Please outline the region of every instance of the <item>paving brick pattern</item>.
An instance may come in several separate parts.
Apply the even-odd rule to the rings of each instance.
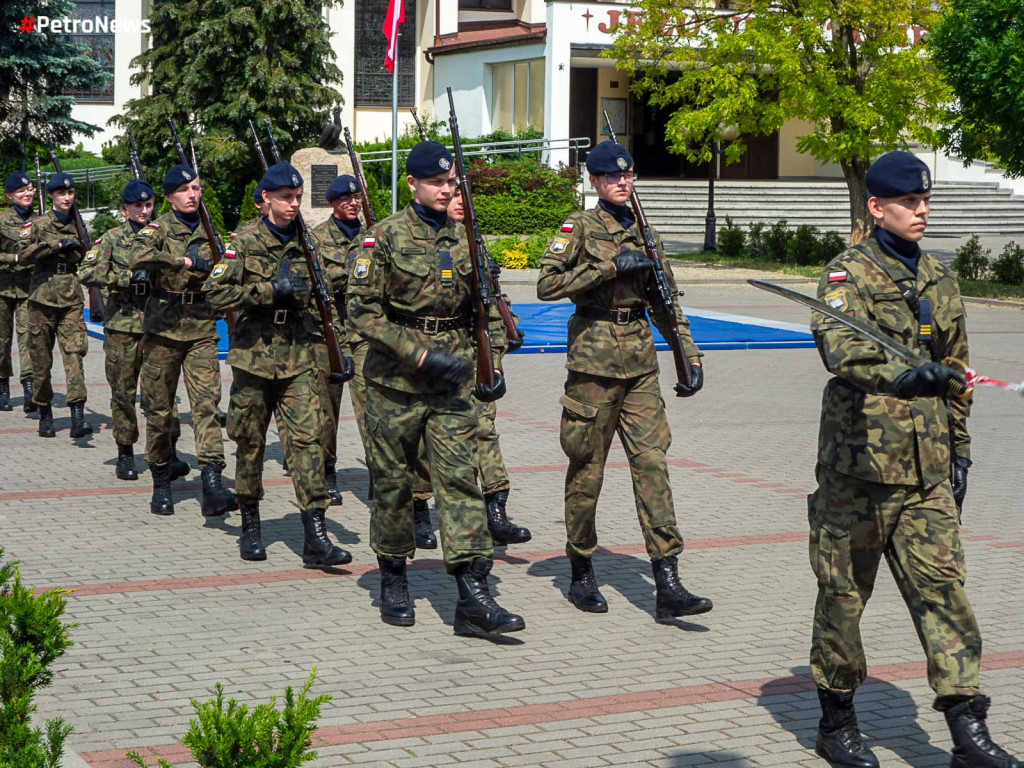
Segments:
[[[533,530],[533,542],[500,554],[494,572],[501,603],[526,615],[527,631],[498,642],[457,638],[451,632],[456,589],[433,552],[417,559],[409,574],[418,623],[408,630],[385,626],[378,620],[378,576],[369,546],[365,467],[346,399],[338,452],[345,506],[330,509],[329,529],[354,555],[352,566],[329,573],[301,569],[299,513],[275,433],[269,439],[263,512],[267,562],[243,563],[237,555],[238,514],[205,522],[199,513],[197,473],[175,484],[177,515],[162,519],[148,514],[148,472],[137,484],[116,481],[102,354],[86,357],[93,437],[77,442],[68,439],[69,415],[58,395],[56,440],[41,440],[21,409],[1,414],[0,541],[34,587],[74,587],[67,614],[76,622],[75,645],[59,664],[54,684],[40,696],[40,717],[64,716],[77,728],[69,743],[92,768],[117,768],[131,747],[187,767],[191,758],[178,742],[191,714],[190,699],[206,700],[219,680],[228,694],[250,704],[302,683],[312,666],[317,668],[316,691],[330,693],[317,734],[321,766],[824,766],[812,753],[818,705],[806,669],[814,584],[807,561],[805,495],[812,487],[820,391],[827,377],[814,350],[709,352],[707,389],[695,399],[667,401],[673,435],[670,468],[679,519],[690,544],[681,559],[684,582],[715,601],[715,611],[690,621],[655,624],[652,578],[635,518],[629,474],[620,447],[614,448],[598,512],[602,548],[594,565],[612,610],[604,616],[582,615],[568,604],[561,497],[565,462],[556,436],[564,356],[519,354],[507,360],[509,395],[499,403],[499,430],[513,485],[509,514]],[[1021,400],[995,390],[979,392],[970,424],[976,447],[964,520],[971,597],[985,637],[984,686],[993,697],[992,730],[1005,745],[1024,755],[1024,591],[1024,529],[1017,485],[1024,449],[1018,438],[1024,419]],[[885,766],[946,766],[949,741],[941,716],[932,711],[918,640],[890,577],[882,575],[863,624],[872,677],[857,696],[862,725]],[[1024,377],[1024,318],[1013,309],[970,306],[973,365],[991,376]],[[808,320],[803,311],[741,284],[691,284],[684,302],[693,307],[796,322]],[[192,434],[187,426],[179,448],[195,467]],[[531,287],[514,285],[513,301],[534,301]]]

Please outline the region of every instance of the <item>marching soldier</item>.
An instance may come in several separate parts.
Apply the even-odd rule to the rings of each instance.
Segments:
[[[685,546],[676,521],[665,456],[671,440],[658,380],[659,367],[646,310],[650,306],[654,322],[667,335],[667,320],[660,305],[650,303],[653,262],[642,249],[644,240],[628,202],[633,185],[632,158],[624,146],[610,141],[599,144],[587,157],[587,170],[600,200],[597,207],[571,216],[562,226],[560,234],[550,243],[542,260],[536,295],[545,302],[569,297],[577,306],[568,326],[567,377],[560,431],[561,445],[570,461],[565,484],[565,519],[572,576],[568,598],[581,611],[603,613],[609,608],[597,585],[591,559],[597,545],[596,508],[609,448],[617,431],[623,444],[631,470],[636,507],[656,583],[656,617],[660,619],[705,613],[713,608],[711,600],[690,594],[679,580],[677,558]],[[685,353],[693,369],[692,387],[676,384],[676,396],[690,397],[702,388],[703,378],[699,351],[690,337],[688,321],[677,305],[676,312]],[[670,270],[665,270],[674,292],[676,287]],[[658,250],[664,254],[659,235],[654,234]]]
[[[815,751],[833,765],[872,768],[879,762],[861,740],[853,702],[856,689],[865,679],[867,666],[858,626],[883,554],[907,604],[926,655],[929,683],[936,695],[934,707],[944,713],[954,741],[952,768],[1019,768],[1022,764],[992,742],[985,722],[990,702],[980,689],[981,635],[964,588],[965,572],[958,505],[966,493],[971,441],[966,428],[970,402],[946,396],[949,383],[958,373],[948,365],[951,358],[968,364],[965,312],[956,280],[948,268],[920,249],[930,209],[931,179],[928,167],[911,153],[894,152],[881,156],[867,172],[868,207],[876,226],[870,239],[838,256],[825,268],[819,284],[818,297],[832,307],[869,322],[932,362],[915,368],[835,320],[815,313],[811,327],[823,362],[834,377],[826,384],[821,413],[816,492],[809,497],[810,560],[818,582],[810,661],[822,711]]]
[[[358,216],[361,205],[359,181],[351,175],[340,175],[333,180],[326,190],[326,200],[333,210],[332,216],[313,230],[323,246],[322,253],[331,292],[337,298],[336,305],[338,315],[337,332],[356,366],[356,377],[361,378],[360,370],[365,342],[346,339],[344,299],[350,258],[362,244],[363,225]],[[326,395],[321,402],[325,420],[322,436],[322,446],[324,453],[325,483],[333,505],[342,504],[342,495],[337,486],[337,439],[340,408],[344,385],[330,380],[324,375],[320,391]],[[362,425],[363,393],[355,391],[357,384],[354,378],[350,383],[350,393],[361,440],[363,435]],[[317,369],[325,374],[330,371],[327,346],[320,334],[316,346]]]
[[[175,165],[164,175],[163,192],[172,210],[139,230],[130,243],[130,270],[147,272],[150,287],[143,320],[145,336],[141,374],[141,390],[147,418],[147,458],[153,479],[151,512],[161,516],[175,513],[170,484],[176,421],[175,399],[178,381],[183,371],[190,405],[202,483],[201,509],[203,517],[219,516],[238,508],[234,495],[222,486],[222,472],[226,465],[218,410],[221,388],[214,312],[201,292],[202,283],[211,270],[212,253],[200,223],[198,210],[203,190],[195,170],[185,165]]]
[[[134,446],[140,436],[135,406],[143,355],[143,312],[149,293],[148,274],[143,270],[131,270],[130,265],[130,245],[136,234],[151,221],[154,208],[155,193],[151,186],[140,180],[132,180],[125,186],[122,196],[122,214],[125,219],[125,225],[106,231],[86,254],[78,275],[84,285],[103,289],[106,312],[103,319],[104,331],[105,374],[111,389],[112,434],[119,449],[114,475],[121,480],[132,481],[139,479],[134,462]],[[170,472],[171,480],[188,475],[189,465],[177,457],[175,444],[180,433],[176,404],[173,404],[173,428]]]
[[[14,336],[17,335],[21,382],[24,394],[23,409],[25,413],[35,412],[37,407],[32,401],[32,366],[29,345],[28,300],[32,267],[19,261],[19,237],[25,225],[32,216],[35,187],[24,172],[18,171],[7,176],[4,186],[5,197],[12,207],[0,213],[0,411],[10,411],[10,378],[13,374],[12,356]]]
[[[52,201],[52,208],[44,215],[26,221],[19,236],[20,246],[18,263],[33,265],[29,298],[30,351],[33,375],[33,402],[39,407],[40,419],[38,433],[40,437],[54,437],[51,376],[54,343],[60,344],[67,384],[67,400],[71,413],[71,438],[80,438],[92,433],[92,427],[84,420],[84,408],[87,397],[83,361],[88,349],[87,333],[83,315],[84,298],[77,272],[85,249],[78,238],[70,212],[75,200],[74,180],[68,173],[59,173],[50,178],[45,189]]]
[[[216,311],[240,313],[232,334],[227,361],[233,371],[227,426],[229,437],[236,442],[236,488],[242,516],[240,555],[243,560],[266,560],[261,537],[259,502],[263,496],[262,475],[267,432],[271,415],[275,416],[300,510],[304,530],[303,565],[309,569],[351,563],[351,554],[332,543],[327,536],[325,516],[330,500],[324,481],[323,459],[319,439],[322,422],[315,344],[317,339],[307,270],[295,223],[303,192],[303,181],[297,170],[285,161],[269,167],[261,183],[268,212],[255,227],[234,239],[223,263],[214,267],[204,287],[208,302]]]
[[[456,635],[493,635],[525,629],[525,620],[502,609],[490,594],[487,578],[494,561],[483,498],[476,480],[475,432],[478,411],[472,397],[490,402],[505,393],[504,380],[498,371],[493,388],[479,383],[473,391],[471,374],[474,355],[470,331],[472,270],[465,227],[449,218],[446,211],[454,192],[453,158],[443,145],[428,140],[414,147],[406,159],[407,180],[414,200],[402,211],[379,223],[372,234],[366,235],[348,277],[348,308],[350,327],[369,343],[362,373],[366,383],[365,424],[366,446],[377,496],[371,515],[370,545],[376,552],[381,573],[381,614],[383,622],[408,627],[416,621],[406,579],[406,559],[415,555],[411,474],[420,442],[424,440],[432,473],[445,565],[456,578],[459,593],[454,622]],[[489,325],[499,356],[505,341],[499,315],[493,310]]]

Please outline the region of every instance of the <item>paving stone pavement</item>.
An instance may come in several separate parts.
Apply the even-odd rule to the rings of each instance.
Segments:
[[[264,533],[269,559],[245,564],[237,556],[238,515],[205,522],[199,513],[197,473],[175,484],[177,515],[163,519],[148,514],[148,472],[135,484],[116,480],[101,343],[91,339],[87,365],[90,419],[100,431],[80,442],[68,439],[69,414],[58,397],[56,440],[41,440],[20,408],[1,415],[0,542],[34,587],[79,587],[68,603],[75,645],[57,666],[56,682],[39,696],[40,717],[64,716],[77,729],[68,743],[91,768],[122,767],[125,749],[144,747],[180,766],[193,765],[178,741],[191,715],[190,699],[206,700],[220,680],[227,694],[247,703],[265,700],[317,670],[316,691],[330,693],[317,734],[320,754],[313,766],[824,766],[812,753],[817,704],[806,666],[815,586],[807,559],[805,494],[812,488],[818,413],[825,373],[815,350],[718,351],[707,354],[708,385],[696,399],[667,401],[673,436],[670,469],[680,523],[690,543],[681,561],[686,585],[716,601],[713,613],[665,625],[653,621],[653,582],[637,525],[628,470],[620,446],[612,454],[598,513],[602,546],[595,567],[612,610],[604,616],[580,614],[568,602],[561,499],[565,463],[557,435],[564,355],[530,354],[507,359],[509,395],[500,402],[498,425],[513,486],[508,511],[535,534],[531,543],[507,550],[494,567],[500,601],[525,615],[528,629],[499,643],[454,637],[451,628],[456,590],[434,553],[418,559],[409,577],[419,619],[412,629],[391,628],[378,621],[378,577],[368,539],[365,467],[346,396],[338,449],[346,503],[329,511],[331,533],[354,553],[353,565],[331,574],[301,569],[299,513],[275,433],[268,442]],[[979,391],[970,424],[976,445],[964,518],[972,600],[985,638],[984,684],[994,700],[990,726],[1004,745],[1024,755],[1024,591],[1024,534],[1017,481],[1024,458],[1024,402],[1006,392]],[[948,766],[949,737],[924,679],[923,654],[891,577],[882,575],[862,625],[873,677],[857,696],[862,725],[884,766]],[[1017,309],[969,306],[974,367],[995,377],[1024,378],[1024,319]],[[688,286],[685,305],[792,322],[807,322],[804,310],[741,284],[707,283]],[[179,448],[195,468],[192,433],[186,428]],[[512,301],[535,301],[531,286],[511,286]]]

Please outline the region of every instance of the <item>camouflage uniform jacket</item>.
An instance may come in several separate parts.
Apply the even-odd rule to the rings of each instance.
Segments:
[[[362,226],[353,239],[349,240],[332,219],[328,219],[313,229],[313,234],[317,236],[322,245],[321,253],[326,267],[325,276],[328,280],[331,292],[335,299],[335,309],[336,313],[335,324],[339,334],[339,339],[343,344],[347,343],[345,321],[348,274],[355,257],[362,245],[366,231]]]
[[[294,377],[315,367],[316,316],[309,307],[285,310],[274,309],[272,282],[280,270],[282,261],[289,259],[291,273],[308,280],[308,273],[301,246],[296,236],[283,246],[266,226],[262,224],[232,239],[224,261],[213,269],[204,287],[208,302],[215,310],[223,312],[238,311],[239,315],[231,336],[227,363],[257,376],[269,379]],[[310,305],[313,301],[311,284]]]
[[[58,219],[53,209],[27,222],[19,239],[19,262],[26,262],[34,265],[30,286],[29,301],[57,308],[84,306],[84,297],[77,273],[77,256],[71,259],[57,257],[58,243],[64,239],[78,239],[72,218],[65,224]],[[24,236],[24,230],[30,231],[28,237]]]
[[[192,231],[169,211],[141,229],[130,244],[131,268],[148,270],[151,294],[146,304],[143,325],[145,332],[178,341],[192,341],[216,336],[215,317],[214,312],[201,293],[204,281],[203,275],[185,269],[185,258],[190,249],[211,264],[215,261],[201,225]]]
[[[818,461],[838,472],[875,483],[930,487],[950,477],[950,439],[958,456],[970,458],[970,440],[966,427],[970,401],[927,397],[904,400],[893,395],[893,381],[912,366],[834,320],[814,312],[811,328],[825,367],[835,376],[825,386],[820,423]],[[948,268],[926,253],[921,254],[916,277],[902,262],[886,254],[873,236],[861,246],[870,249],[885,270],[856,248],[847,249],[826,267],[818,287],[819,299],[878,327],[883,333],[918,351],[924,358],[939,361],[950,356],[968,364],[965,312],[956,280]],[[897,283],[912,287],[921,301],[928,300],[932,308],[931,343],[921,337],[919,321],[904,299]]]
[[[440,349],[456,355],[472,364],[475,360],[474,339],[471,329],[466,327],[432,333],[391,322],[390,315],[443,318],[465,318],[468,325],[473,315],[472,292],[472,269],[466,228],[451,218],[436,232],[418,216],[411,206],[378,223],[371,234],[365,235],[348,277],[347,306],[349,330],[370,342],[363,373],[364,378],[399,391],[434,394],[450,391],[445,384],[416,375],[415,370],[421,356],[427,349]],[[506,341],[500,316],[492,302],[488,320],[494,364],[498,369]],[[441,271],[444,252],[450,254],[451,274]]]
[[[659,303],[651,298],[655,279],[650,271],[617,279],[612,260],[623,248],[642,250],[644,239],[636,223],[625,230],[611,214],[599,207],[571,215],[562,226],[560,234],[549,245],[540,263],[540,275],[537,286],[538,298],[547,302],[569,297],[578,307],[601,310],[650,308],[653,320],[664,336],[668,335],[665,313]],[[623,324],[586,318],[574,313],[569,323],[566,369],[588,374],[621,379],[634,378],[659,369],[650,324],[642,319]],[[684,354],[693,363],[703,356],[691,339],[688,319],[674,300]],[[666,265],[666,272],[672,291],[676,291],[675,280],[665,258],[660,236],[654,232],[657,249]]]
[[[24,225],[33,218],[31,212],[28,219],[23,219],[12,205],[0,213],[0,296],[8,298],[23,299],[28,298],[30,281],[33,267],[19,263],[19,240],[24,232],[26,238],[30,236],[31,228]]]
[[[130,247],[136,233],[127,221],[123,226],[107,230],[85,255],[79,274],[84,285],[103,289],[105,309],[104,329],[135,334],[143,334],[143,313],[149,292],[149,283],[131,285]]]

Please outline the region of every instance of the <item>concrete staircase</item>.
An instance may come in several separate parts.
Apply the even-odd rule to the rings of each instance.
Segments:
[[[848,194],[845,182],[811,181],[730,181],[715,182],[715,209],[718,227],[724,227],[726,216],[730,216],[735,224],[747,227],[756,221],[769,225],[784,218],[792,228],[802,224],[813,225],[823,232],[833,230],[846,237],[850,227]],[[928,228],[928,236],[963,237],[973,234],[1011,236],[1024,236],[1024,196],[1015,196],[995,183],[937,183],[934,188],[932,210]],[[708,181],[688,180],[640,180],[636,184],[647,216],[663,237],[679,240],[703,240],[708,192]]]

